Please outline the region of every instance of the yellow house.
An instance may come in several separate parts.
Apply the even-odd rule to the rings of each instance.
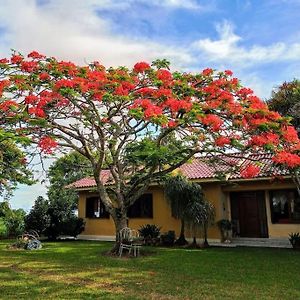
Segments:
[[[295,185],[285,170],[276,169],[272,164],[270,155],[253,154],[250,158],[260,164],[262,170],[259,176],[251,179],[244,179],[236,175],[227,176],[226,180],[219,180],[215,178],[215,171],[205,160],[196,159],[191,163],[186,164],[181,167],[181,172],[191,180],[200,183],[204,191],[205,197],[214,205],[216,213],[216,221],[223,219],[230,219],[234,225],[233,235],[238,238],[287,238],[290,232],[300,232],[300,199]],[[109,239],[114,239],[115,234],[114,224],[95,191],[95,181],[91,178],[84,178],[72,184],[79,193],[78,215],[86,221],[85,229],[81,236],[86,238]],[[138,229],[145,224],[153,224],[162,227],[161,232],[174,230],[178,237],[180,229],[180,221],[172,216],[170,207],[165,196],[163,186],[154,185],[128,210],[128,227]],[[209,229],[208,236],[210,240],[220,240],[219,228],[215,225]],[[101,180],[106,183],[110,175],[109,171],[102,171]],[[268,175],[271,167],[276,177]],[[239,164],[247,164],[250,160],[242,160]]]

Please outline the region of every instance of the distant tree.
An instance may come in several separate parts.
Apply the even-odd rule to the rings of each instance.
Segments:
[[[78,193],[70,188],[66,189],[67,185],[75,181],[87,176],[92,176],[92,172],[90,163],[85,157],[78,153],[73,151],[56,160],[50,167],[48,173],[48,177],[50,184],[47,194],[48,195],[49,203],[53,206],[59,206],[59,209],[72,213],[77,208],[78,200]]]
[[[268,103],[269,108],[280,113],[281,115],[285,116],[289,116],[292,118],[291,122],[297,130],[299,135],[300,129],[300,80],[295,79],[289,82],[285,82],[273,90],[271,98],[267,100],[267,105]]]
[[[29,213],[25,218],[26,230],[33,230],[37,231],[41,235],[46,235],[50,240],[54,240],[60,235],[70,235],[75,237],[79,234],[84,230],[84,224],[83,219],[77,217],[74,212],[73,205],[66,204],[62,201],[54,201],[50,202],[49,200],[45,199],[40,195],[36,200],[32,208]]]
[[[46,229],[49,227],[50,223],[50,217],[48,213],[49,204],[48,201],[41,196],[39,196],[35,201],[35,202],[32,208],[29,213],[25,218],[25,226],[26,230],[34,230],[38,232],[40,234],[44,234]]]
[[[26,212],[22,209],[11,209],[11,208],[8,201],[5,201],[0,203],[0,215],[2,227],[6,229],[5,230],[3,229],[6,233],[7,236],[15,237],[23,233],[25,226],[25,218]]]
[[[34,183],[32,173],[29,169],[25,153],[21,151],[17,145],[17,141],[21,145],[25,143],[26,139],[18,138],[11,134],[6,133],[0,126],[0,196],[5,193],[5,197],[9,197],[14,189],[18,183],[25,184],[30,184]]]

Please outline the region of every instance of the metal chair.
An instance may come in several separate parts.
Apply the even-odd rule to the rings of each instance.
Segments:
[[[128,251],[130,256],[132,250],[133,250],[133,254],[135,257],[140,255],[140,248],[142,245],[140,241],[139,243],[139,232],[135,230],[133,230],[127,227],[126,227],[121,230],[120,229],[119,236],[120,243],[119,250],[119,255],[121,258],[124,249]]]

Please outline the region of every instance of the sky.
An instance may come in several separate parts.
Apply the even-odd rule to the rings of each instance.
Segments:
[[[0,0],[0,58],[9,56],[11,48],[26,54],[32,50],[67,61],[74,61],[81,65],[97,60],[106,66],[133,66],[135,62],[142,61],[150,62],[157,58],[166,58],[171,61],[173,70],[189,71],[196,72],[208,67],[220,70],[231,69],[244,85],[251,88],[263,99],[269,98],[273,89],[281,83],[300,77],[300,29],[299,25],[300,7],[300,0],[149,0],[4,0]],[[20,186],[11,200],[11,207],[29,209],[38,195],[45,195],[46,189],[45,185],[37,184],[30,187]],[[41,180],[41,172],[37,172]]]

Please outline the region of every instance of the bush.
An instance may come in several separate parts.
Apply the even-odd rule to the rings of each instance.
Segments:
[[[6,238],[8,235],[8,229],[5,221],[4,218],[0,218],[0,238]]]
[[[172,246],[174,245],[175,237],[175,231],[169,231],[165,234],[161,235],[161,242],[163,246]]]
[[[75,217],[77,216],[72,216],[66,221],[61,224],[61,234],[65,235],[69,235],[74,237],[75,238],[82,232],[84,231],[85,225],[85,221],[81,218]]]
[[[153,224],[147,224],[140,227],[139,232],[142,237],[146,239],[148,238],[155,239],[153,238],[158,238],[160,235],[160,231],[161,227],[159,227]]]
[[[42,197],[38,197],[36,200],[34,205],[29,213],[26,217],[26,230],[35,230],[41,235],[47,236],[49,240],[54,240],[61,235],[70,235],[75,237],[83,231],[85,224],[83,220],[74,215],[74,213],[69,206],[65,207],[63,200],[59,203],[55,202],[51,202],[47,200]]]

